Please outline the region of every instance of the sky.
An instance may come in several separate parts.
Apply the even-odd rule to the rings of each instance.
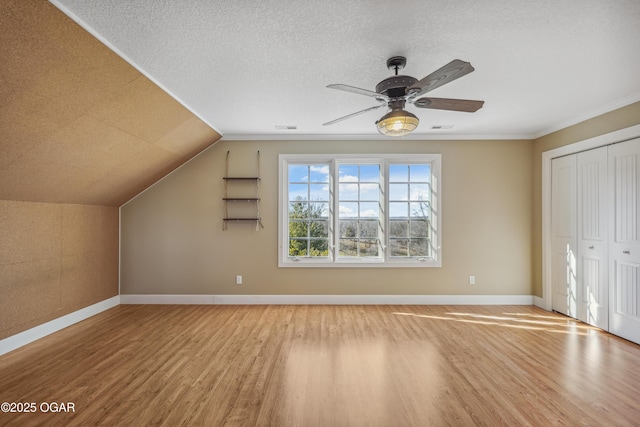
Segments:
[[[381,164],[338,164],[338,184],[339,214],[340,218],[380,218],[381,180]],[[430,186],[430,165],[389,164],[389,218],[406,218],[420,209],[420,201],[429,200]],[[327,204],[327,210],[331,198],[330,189],[330,164],[290,164],[288,171],[289,200],[309,200],[315,202],[323,202]]]

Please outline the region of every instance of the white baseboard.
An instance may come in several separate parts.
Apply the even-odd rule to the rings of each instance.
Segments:
[[[110,298],[45,323],[1,340],[0,341],[0,356],[16,349],[86,319],[120,304],[120,296],[115,296]]]
[[[203,305],[210,304],[226,305],[275,304],[302,304],[317,305],[322,304],[333,305],[358,304],[395,305],[533,305],[535,296],[527,295],[120,295],[120,304],[199,304]]]

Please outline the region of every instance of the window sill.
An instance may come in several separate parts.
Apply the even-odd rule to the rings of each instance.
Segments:
[[[293,261],[288,260],[284,261],[279,261],[278,266],[280,268],[435,268],[441,268],[441,262],[432,260],[426,261],[417,261],[405,262],[395,261],[391,262],[377,261],[364,261],[360,262],[346,261]]]

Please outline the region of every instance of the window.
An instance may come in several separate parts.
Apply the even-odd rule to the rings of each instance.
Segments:
[[[430,216],[430,191],[431,164],[391,164],[389,168],[389,234],[390,256],[395,257],[431,257],[431,250],[429,242],[430,234],[429,220]]]
[[[338,243],[338,257],[345,258],[378,258],[382,252],[381,231],[380,200],[381,196],[380,183],[380,164],[352,164],[338,164]]]
[[[440,155],[384,155],[376,156],[280,155],[279,267],[341,267],[345,266],[396,267],[440,267],[440,215],[438,204],[440,181]]]
[[[294,257],[325,257],[329,255],[329,205],[330,201],[329,180],[329,165],[323,164],[291,164],[288,170],[289,181],[288,188],[288,222],[289,240],[288,255]]]

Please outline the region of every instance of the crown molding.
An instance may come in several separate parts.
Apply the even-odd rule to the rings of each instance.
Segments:
[[[436,140],[530,140],[534,139],[532,134],[446,134],[442,133],[436,134],[412,134],[402,137],[386,137],[376,133],[366,134],[306,134],[298,133],[262,134],[258,133],[252,134],[240,134],[226,133],[219,141],[305,141],[328,140],[340,140],[369,141],[373,140],[388,141],[413,141]]]
[[[550,127],[531,135],[531,139],[537,139],[544,136],[588,120],[624,107],[640,101],[640,92],[638,92],[628,96],[592,110],[582,115],[571,118],[557,123]]]

